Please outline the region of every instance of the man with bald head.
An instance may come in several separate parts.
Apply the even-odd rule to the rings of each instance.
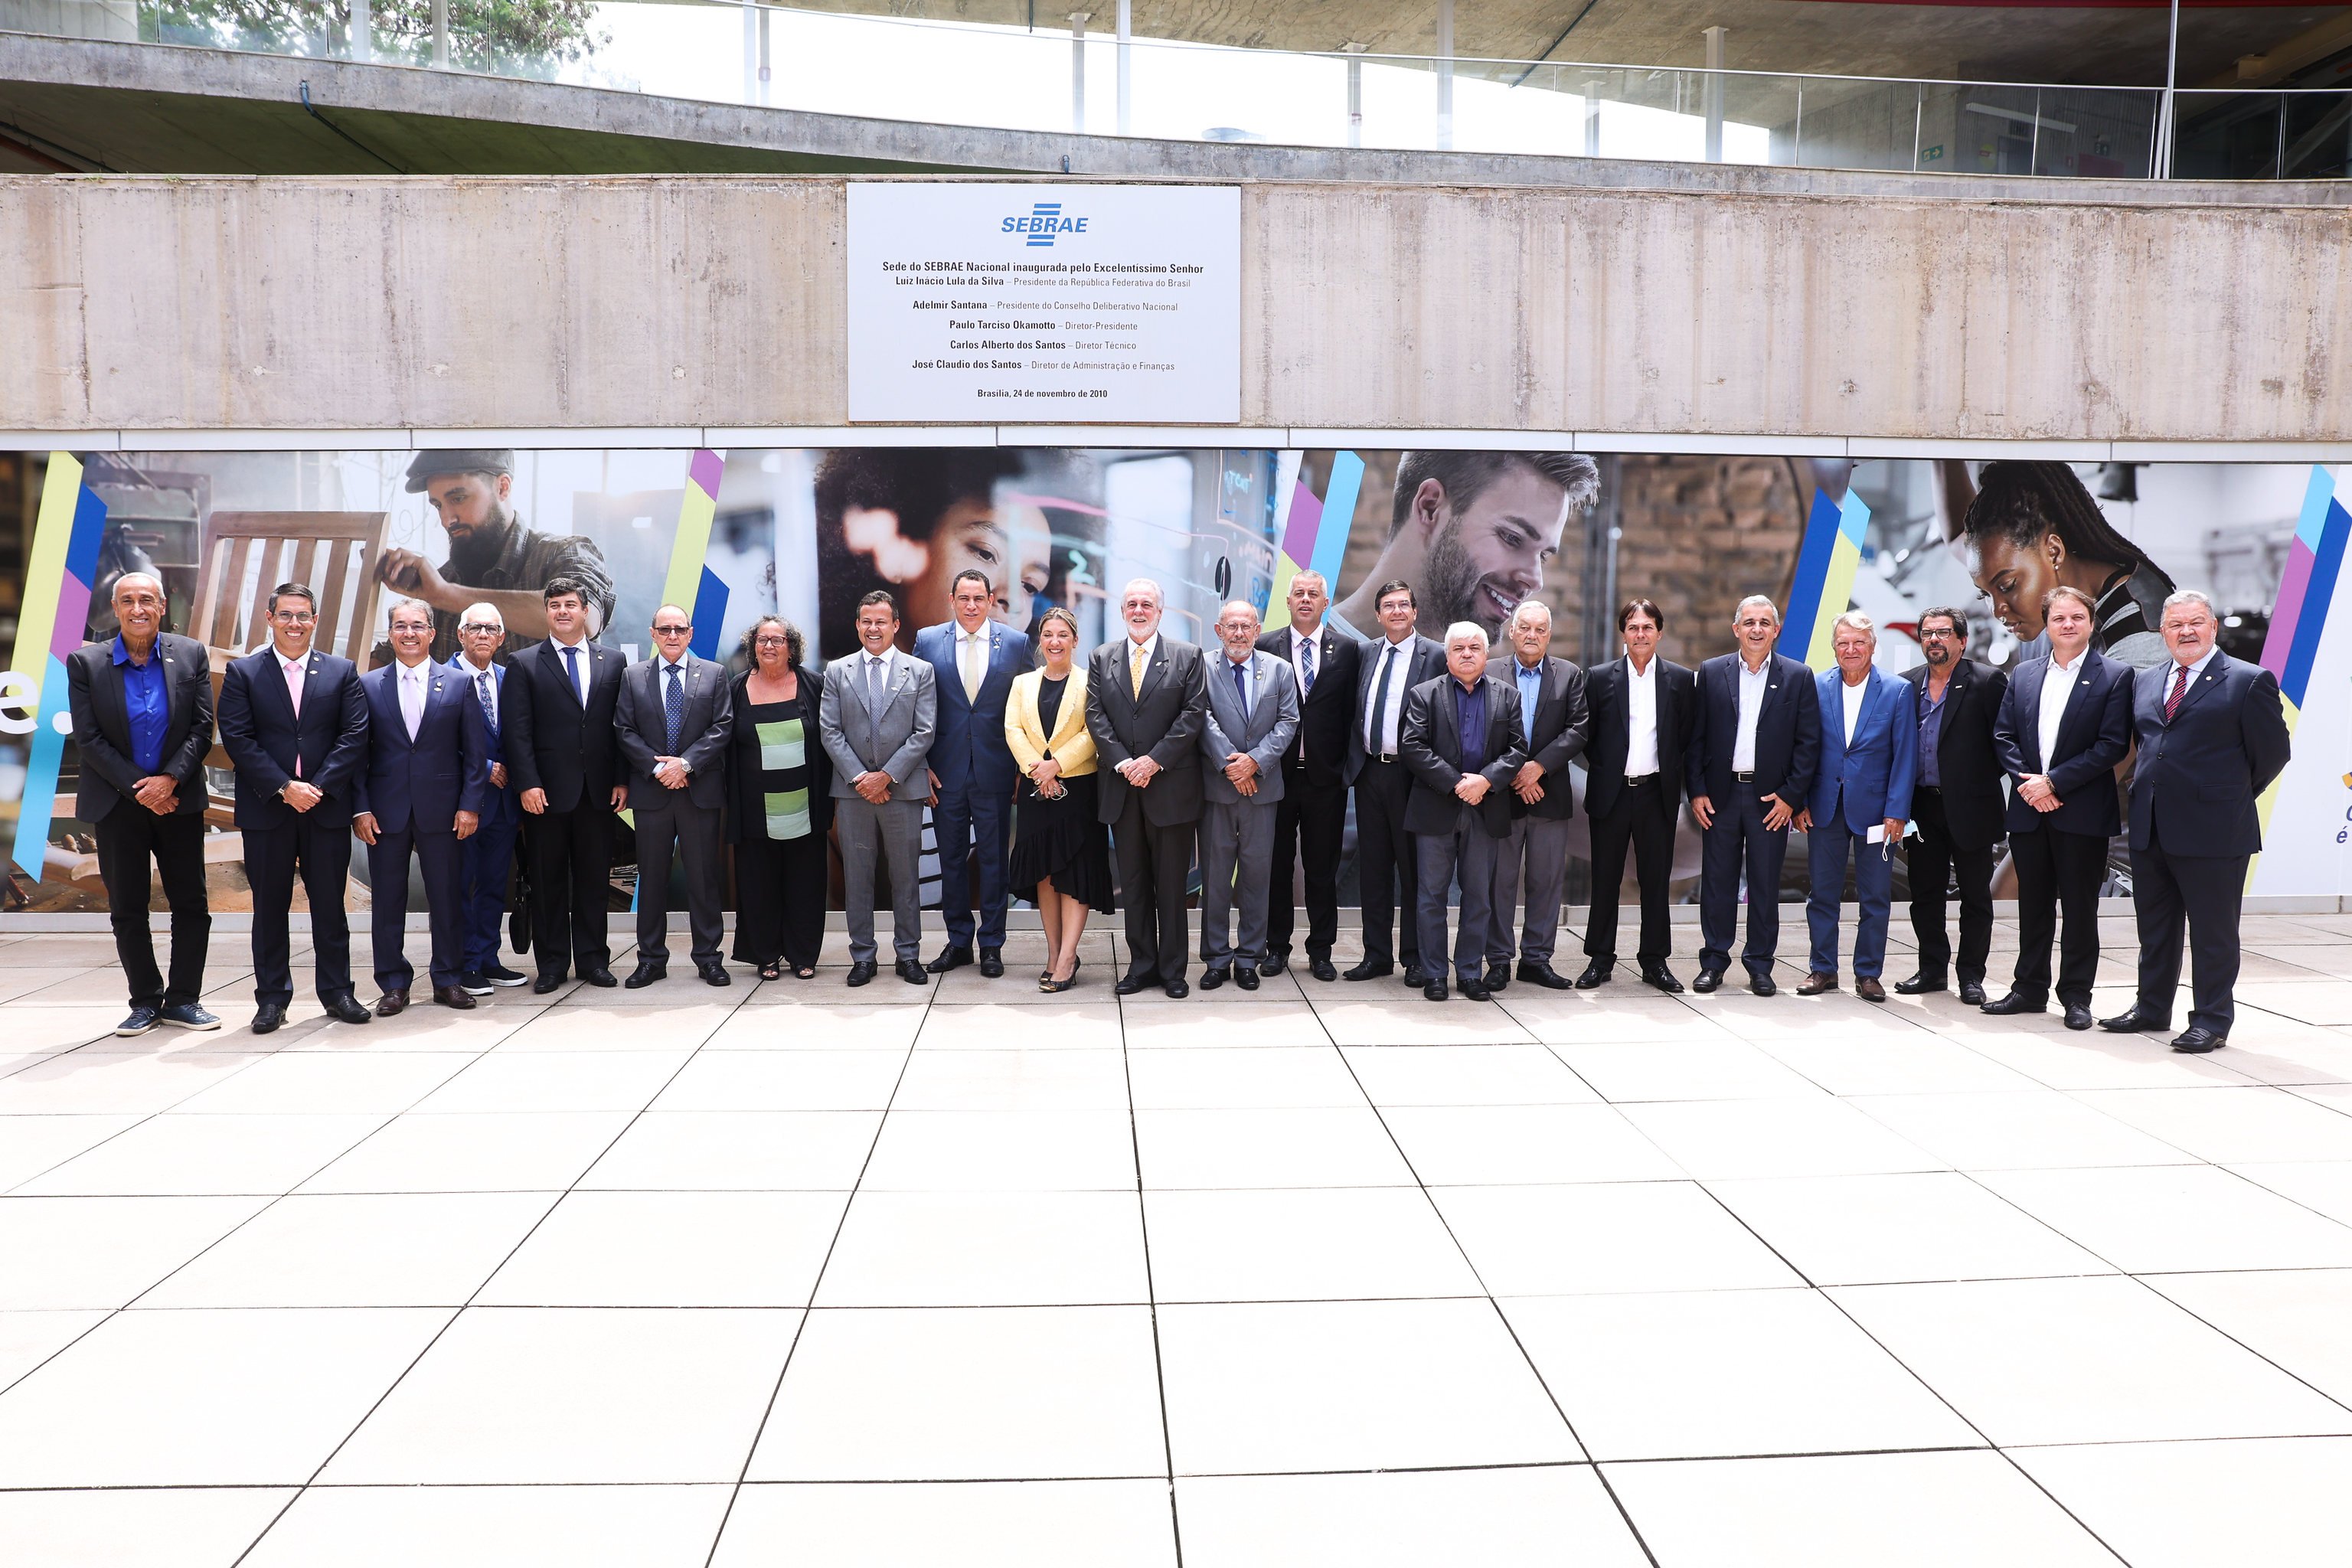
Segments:
[[[1223,605],[1215,626],[1222,648],[1208,659],[1207,708],[1202,741],[1203,800],[1199,833],[1202,881],[1201,955],[1205,967],[1201,988],[1213,991],[1230,980],[1245,992],[1259,988],[1259,966],[1267,954],[1268,877],[1276,809],[1286,784],[1281,763],[1299,722],[1297,685],[1285,661],[1255,648],[1259,613],[1245,601]],[[1230,915],[1236,901],[1241,911],[1238,941],[1234,938]]]
[[[667,603],[656,610],[650,627],[656,653],[625,671],[615,712],[616,735],[634,812],[638,861],[638,963],[625,986],[639,989],[665,977],[667,958],[667,926],[673,858],[682,859],[689,914],[692,958],[700,979],[716,987],[730,984],[721,953],[724,864],[724,766],[732,730],[731,691],[726,667],[691,653],[694,622],[687,610]]]
[[[208,800],[201,769],[214,737],[214,698],[205,647],[194,639],[163,630],[167,596],[156,576],[132,572],[116,579],[110,601],[120,629],[114,638],[77,648],[66,660],[73,734],[80,761],[75,816],[92,825],[118,955],[129,985],[131,1012],[115,1031],[123,1037],[142,1035],[164,1024],[206,1032],[221,1026],[200,1004],[210,924],[203,853],[203,814]],[[151,863],[160,873],[173,920],[169,983],[156,964],[150,925]]]

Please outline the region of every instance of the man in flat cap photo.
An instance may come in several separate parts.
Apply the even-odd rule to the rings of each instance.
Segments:
[[[431,605],[436,620],[433,661],[446,663],[460,647],[458,626],[462,610],[479,601],[496,605],[504,620],[506,655],[549,636],[543,600],[544,584],[559,576],[576,580],[586,592],[589,637],[597,636],[613,615],[616,597],[611,574],[600,548],[585,537],[541,533],[524,526],[511,504],[514,454],[501,449],[440,449],[418,451],[406,470],[405,492],[425,495],[447,537],[448,559],[438,566],[416,550],[386,549],[378,562],[377,577],[387,586]]]

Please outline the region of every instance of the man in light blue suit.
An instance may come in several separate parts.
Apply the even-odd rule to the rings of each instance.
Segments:
[[[475,998],[459,985],[464,960],[460,842],[475,833],[489,781],[483,713],[464,681],[429,658],[435,626],[431,608],[419,600],[401,599],[389,611],[389,637],[394,661],[359,678],[369,706],[367,758],[354,775],[352,830],[368,847],[374,973],[382,994],[373,1010],[381,1017],[405,1010],[415,973],[403,951],[412,853],[423,872],[431,938],[429,969],[433,1001],[458,1010],[476,1007]]]
[[[1201,989],[1213,991],[1231,978],[1242,990],[1255,991],[1267,945],[1271,858],[1276,815],[1285,786],[1281,763],[1300,722],[1298,681],[1288,661],[1255,649],[1261,619],[1253,605],[1237,600],[1223,605],[1215,626],[1223,652],[1205,660],[1207,710],[1202,742],[1203,805],[1198,829],[1202,881],[1201,954],[1205,967]],[[1240,911],[1238,942],[1234,936],[1231,916],[1237,894]]]
[[[939,974],[973,962],[976,937],[982,976],[1003,975],[1013,796],[1020,777],[1004,736],[1004,715],[1013,679],[1033,668],[1029,637],[989,618],[998,590],[982,571],[967,568],[950,585],[955,619],[918,631],[914,654],[934,668],[937,698],[936,729],[928,760],[941,878],[940,910],[949,944],[925,967]],[[968,864],[975,850],[979,865],[980,912],[975,923]]]
[[[522,817],[519,788],[508,771],[502,738],[502,684],[508,669],[495,658],[505,644],[506,627],[497,606],[486,601],[468,605],[458,617],[459,649],[447,667],[462,679],[483,718],[487,781],[476,832],[460,842],[460,921],[464,950],[458,987],[475,997],[526,984],[529,977],[502,964],[502,926],[508,913],[508,895]]]
[[[1820,760],[1798,828],[1809,833],[1811,974],[1797,989],[1800,995],[1821,994],[1837,986],[1841,898],[1851,853],[1860,909],[1853,963],[1856,994],[1876,1004],[1886,1000],[1881,981],[1890,909],[1892,852],[1908,820],[1916,770],[1916,688],[1909,681],[1885,677],[1872,668],[1876,638],[1871,618],[1851,610],[1832,623],[1836,668],[1816,676],[1821,740]]]

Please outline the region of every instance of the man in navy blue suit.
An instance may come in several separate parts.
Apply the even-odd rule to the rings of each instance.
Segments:
[[[1804,802],[1815,772],[1820,744],[1820,710],[1811,671],[1801,662],[1772,652],[1780,626],[1777,610],[1769,598],[1752,595],[1736,606],[1734,623],[1739,650],[1706,661],[1696,673],[1696,720],[1685,759],[1692,814],[1702,833],[1700,971],[1693,989],[1705,994],[1718,989],[1730,963],[1743,870],[1748,893],[1748,939],[1742,956],[1753,994],[1769,996],[1777,989],[1770,974],[1779,933],[1779,886],[1789,826]]]
[[[959,573],[950,586],[954,620],[919,630],[914,652],[934,668],[937,691],[937,728],[928,760],[934,826],[941,871],[940,908],[949,944],[925,967],[937,974],[972,963],[976,936],[982,973],[991,979],[1003,975],[1013,796],[1020,773],[1004,740],[1004,712],[1013,679],[1034,663],[1029,638],[991,619],[998,591],[982,572],[971,568]],[[975,925],[967,860],[977,854],[981,910]]]
[[[374,972],[382,994],[374,1008],[377,1016],[393,1016],[407,1007],[415,973],[404,952],[410,862],[413,852],[425,879],[431,943],[429,968],[433,1001],[460,1010],[474,1008],[475,999],[458,985],[464,960],[459,843],[476,833],[489,779],[482,711],[466,684],[429,658],[435,630],[433,611],[420,600],[400,599],[389,610],[388,637],[394,662],[360,677],[370,707],[367,763],[355,774],[353,831],[369,848]]]
[[[461,647],[447,666],[466,682],[470,696],[483,714],[487,781],[476,832],[459,843],[463,952],[458,987],[475,997],[490,994],[494,988],[521,986],[528,977],[500,963],[513,859],[522,816],[518,789],[508,770],[503,742],[502,684],[509,671],[495,658],[504,646],[507,628],[496,606],[486,601],[468,605],[461,614],[457,632]]]
[[[2190,946],[2192,1004],[2188,1028],[2171,1042],[2174,1051],[2202,1054],[2224,1047],[2235,1016],[2232,992],[2240,963],[2239,920],[2249,858],[2262,848],[2258,798],[2285,766],[2291,752],[2277,679],[2268,669],[2228,657],[2214,643],[2220,622],[2208,597],[2184,589],[2165,599],[2160,627],[2172,659],[2137,673],[2133,708],[2138,749],[2131,789],[2130,834],[2134,897],[2141,949],[2136,1005],[2102,1026],[2119,1032],[2167,1029],[2179,983],[2184,921]]]
[[[2010,992],[1981,1008],[1993,1016],[2045,1012],[2051,989],[2051,950],[2063,910],[2063,933],[2055,990],[2069,1029],[2087,1030],[2093,1022],[2090,1005],[2099,959],[2097,899],[2106,872],[2109,844],[2124,825],[2113,771],[2130,749],[2134,669],[2093,647],[2095,604],[2085,591],[2063,584],[2044,594],[2041,607],[2052,654],[2022,662],[2012,674],[1994,724],[1994,750],[2012,785],[2006,823],[2018,884],[2019,952]]]
[[[306,584],[282,582],[269,596],[270,645],[227,664],[219,701],[218,734],[235,769],[235,812],[253,905],[252,936],[257,1010],[252,1027],[257,1035],[277,1030],[293,996],[288,916],[298,870],[309,899],[317,991],[329,1014],[345,1023],[365,1024],[372,1015],[352,996],[345,900],[358,771],[366,763],[369,720],[366,696],[352,661],[315,651],[316,595]]]
[[[1811,972],[1798,989],[1800,995],[1822,994],[1837,984],[1839,930],[1843,889],[1849,859],[1853,863],[1859,910],[1853,957],[1856,994],[1874,1004],[1885,1002],[1882,975],[1890,911],[1892,854],[1909,818],[1918,752],[1916,689],[1908,682],[1883,676],[1873,668],[1876,643],[1874,622],[1863,612],[1848,611],[1832,626],[1836,668],[1815,677],[1822,752],[1806,807],[1795,823],[1809,837]]]

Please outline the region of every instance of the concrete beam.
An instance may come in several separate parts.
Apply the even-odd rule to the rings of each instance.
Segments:
[[[2352,344],[2352,277],[2344,206],[2191,203],[2171,187],[2112,186],[2107,202],[1923,200],[1911,195],[1256,184],[1244,185],[1243,426],[1559,431],[1953,440],[2325,442],[2352,438],[2352,403],[2336,376]],[[1,429],[32,431],[842,426],[846,423],[842,247],[845,181],[830,177],[240,179],[32,175],[0,179]]]

